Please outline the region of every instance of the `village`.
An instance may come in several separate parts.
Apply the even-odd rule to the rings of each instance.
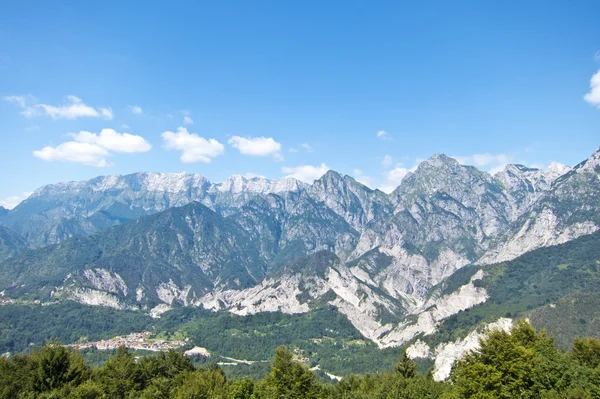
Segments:
[[[135,350],[141,350],[158,352],[181,348],[188,344],[190,338],[185,338],[185,340],[175,340],[153,339],[150,338],[153,334],[147,331],[145,332],[140,332],[132,333],[126,336],[117,336],[111,339],[92,342],[77,343],[68,345],[67,346],[80,350],[95,348],[98,350],[112,350],[122,346]]]

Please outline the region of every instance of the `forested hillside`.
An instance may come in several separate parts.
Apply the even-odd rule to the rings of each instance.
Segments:
[[[355,399],[383,398],[429,399],[490,398],[580,398],[600,398],[600,339],[576,339],[570,352],[560,351],[546,332],[536,332],[527,322],[520,322],[509,332],[493,330],[481,342],[481,349],[471,352],[454,364],[449,380],[444,382],[434,382],[429,373],[424,376],[417,372],[416,364],[403,353],[399,356],[395,367],[378,374],[351,375],[338,382],[323,382],[299,360],[297,355],[283,346],[277,348],[271,361],[270,371],[261,379],[237,378],[229,379],[218,365],[214,364],[199,368],[180,352],[171,351],[138,359],[123,346],[100,368],[90,367],[79,353],[51,341],[42,348],[29,355],[18,355],[5,359],[0,357],[0,398],[85,398],[89,399],[160,398],[279,399],[306,398]]]
[[[596,272],[598,229],[600,150],[572,169],[555,165],[545,171],[512,164],[494,176],[439,153],[419,164],[390,195],[369,188],[351,177],[330,170],[310,185],[289,178],[274,180],[234,176],[214,185],[200,175],[151,173],[99,177],[86,181],[53,184],[40,188],[26,200],[0,218],[5,238],[0,244],[0,303],[37,301],[43,306],[69,301],[155,316],[187,306],[260,319],[259,313],[288,313],[298,320],[312,318],[311,312],[333,309],[350,321],[341,329],[359,334],[381,348],[400,347],[424,337],[432,344],[464,337],[475,328],[503,317],[520,318],[537,309],[584,291],[600,292],[600,280]],[[284,327],[268,323],[243,336],[261,344],[254,360],[263,360],[276,346],[274,337],[291,337]],[[215,350],[251,353],[245,341],[230,345],[231,336],[221,331],[213,331],[220,337]],[[190,338],[206,337],[193,329],[208,329],[200,320],[197,327],[176,321],[164,330],[184,329]],[[217,320],[242,320],[228,314]],[[302,350],[319,352],[305,344]],[[361,371],[351,365],[343,371]],[[311,338],[322,339],[325,333]]]
[[[576,336],[600,336],[600,331],[592,326],[599,326],[600,312],[593,299],[600,290],[600,233],[594,233],[571,241],[564,244],[532,251],[512,261],[486,266],[468,266],[460,270],[437,287],[435,292],[444,293],[454,292],[457,288],[466,283],[478,270],[482,270],[484,277],[474,282],[476,286],[484,288],[490,297],[486,302],[455,314],[444,320],[435,334],[423,339],[432,345],[465,337],[476,326],[495,321],[500,317],[517,318],[529,317],[536,328],[546,328],[558,338],[558,343],[564,347],[568,347]]]

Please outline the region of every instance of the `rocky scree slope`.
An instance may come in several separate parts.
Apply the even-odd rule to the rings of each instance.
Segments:
[[[598,162],[599,152],[573,169],[554,164],[546,171],[511,164],[495,177],[438,153],[409,174],[390,196],[331,170],[310,186],[290,178],[272,181],[234,176],[219,184],[212,184],[199,175],[138,173],[133,175],[100,177],[89,181],[45,186],[0,219],[0,223],[15,228],[33,247],[60,243],[11,258],[0,265],[5,291],[11,295],[40,294],[39,286],[46,295],[117,307],[150,307],[160,304],[200,305],[244,314],[275,309],[290,312],[304,311],[321,303],[335,304],[361,332],[382,346],[403,344],[419,334],[431,334],[442,320],[457,312],[486,301],[487,292],[477,286],[478,274],[443,295],[431,295],[431,289],[468,264],[508,260],[533,249],[557,244],[597,230],[600,192]],[[290,265],[322,250],[335,257],[335,265],[322,269],[332,271],[312,277],[290,272]],[[175,217],[179,222],[165,222]]]

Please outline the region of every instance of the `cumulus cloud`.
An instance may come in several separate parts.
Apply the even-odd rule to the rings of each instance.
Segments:
[[[206,163],[211,163],[212,159],[224,153],[224,146],[215,139],[206,139],[194,133],[189,133],[186,127],[178,127],[177,132],[165,131],[162,136],[165,147],[170,150],[177,150],[182,152],[180,159],[183,163],[195,163],[199,162]]]
[[[4,97],[5,100],[16,104],[22,109],[21,114],[28,118],[40,116],[48,116],[53,119],[74,119],[82,117],[101,117],[105,119],[112,120],[114,116],[112,109],[110,107],[104,108],[94,108],[85,104],[80,97],[69,95],[63,105],[56,106],[40,103],[35,103],[35,99],[31,96],[10,96]]]
[[[55,161],[81,163],[86,165],[100,167],[105,167],[109,165],[105,158],[110,155],[109,151],[97,145],[82,142],[70,141],[61,144],[55,147],[47,146],[39,150],[34,151],[33,154],[36,157],[46,161]]]
[[[23,192],[22,195],[6,197],[4,200],[0,200],[0,206],[1,206],[7,209],[12,209],[18,205],[20,203],[29,197],[32,193],[30,192]]]
[[[315,180],[319,179],[322,176],[330,169],[325,163],[321,163],[323,164],[317,166],[307,165],[303,165],[295,167],[282,167],[282,173],[288,175],[285,177],[292,177],[304,182],[311,183]]]
[[[458,162],[464,165],[472,165],[488,171],[489,173],[494,174],[504,169],[506,165],[514,161],[514,156],[507,154],[499,154],[484,153],[480,154],[476,154],[465,156],[453,156]]]
[[[281,144],[270,137],[266,137],[246,138],[238,136],[233,136],[227,141],[231,146],[239,150],[242,154],[254,156],[267,156],[271,155],[278,160],[283,160],[281,153]]]
[[[414,162],[412,167],[408,168],[402,163],[397,163],[393,168],[388,170],[384,172],[383,178],[378,188],[382,191],[389,194],[397,188],[408,173],[413,172],[418,168],[418,166],[423,160],[417,157]],[[390,167],[392,163],[392,158],[388,154],[381,163],[385,167]]]
[[[150,150],[151,146],[143,137],[126,133],[118,133],[112,129],[102,129],[99,134],[83,131],[69,135],[74,139],[54,147],[48,146],[33,152],[34,156],[46,161],[54,161],[80,163],[91,166],[102,167],[106,167],[110,165],[105,159],[113,154],[110,152],[127,153],[146,152]]]
[[[382,191],[389,194],[397,188],[403,179],[408,173],[410,170],[398,164],[395,168],[388,171],[385,174],[384,182],[382,184],[379,188]]]
[[[377,138],[382,140],[391,141],[392,139],[390,135],[385,131],[384,130],[380,130],[376,132],[376,136]]]
[[[368,187],[372,188],[373,186],[373,178],[369,176],[365,175],[363,171],[359,169],[354,169],[353,174],[353,178],[354,176],[355,180]]]
[[[138,115],[143,114],[143,112],[142,108],[138,105],[130,105],[129,108],[130,108],[132,113]]]
[[[143,137],[126,133],[118,133],[112,129],[102,129],[99,135],[85,131],[80,132],[72,135],[75,141],[83,143],[95,144],[108,150],[119,152],[127,153],[146,152],[150,150],[151,146]]]
[[[590,104],[600,109],[600,70],[594,74],[591,79],[590,84],[590,91],[584,95],[584,100]]]
[[[183,124],[186,125],[190,125],[194,123],[194,120],[190,117],[186,115],[187,116],[184,116],[183,120]]]

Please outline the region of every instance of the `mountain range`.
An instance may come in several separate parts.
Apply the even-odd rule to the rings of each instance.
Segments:
[[[73,300],[84,304],[142,311],[157,315],[173,307],[196,306],[243,315],[269,312],[302,313],[330,305],[346,316],[360,333],[382,347],[398,346],[435,333],[443,321],[467,309],[484,304],[491,297],[484,283],[488,269],[534,250],[561,244],[595,232],[600,228],[600,150],[573,168],[554,163],[544,170],[512,164],[493,176],[442,154],[432,156],[407,175],[391,194],[369,188],[352,178],[330,170],[310,185],[288,177],[278,180],[233,176],[214,185],[203,176],[192,174],[137,173],[131,175],[98,177],[88,181],[53,184],[42,187],[12,210],[0,209],[0,291],[4,298],[47,301]],[[476,266],[480,268],[460,280],[460,271]]]

